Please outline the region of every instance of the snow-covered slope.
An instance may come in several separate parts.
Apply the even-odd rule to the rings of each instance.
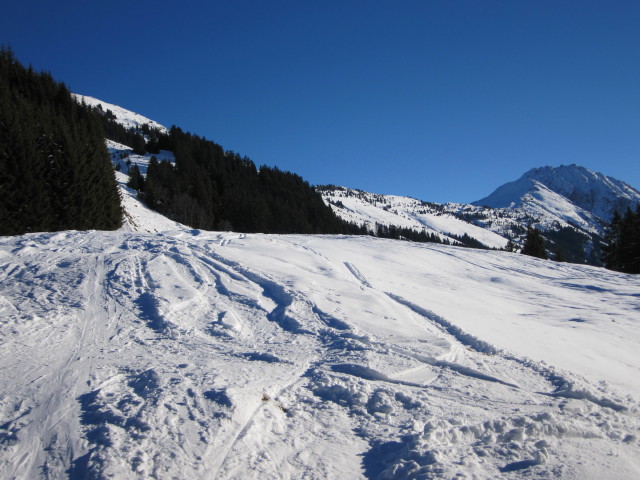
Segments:
[[[538,214],[545,217],[554,217],[565,222],[572,222],[587,230],[600,231],[603,221],[609,221],[615,209],[622,211],[628,206],[633,206],[640,202],[640,192],[621,181],[576,165],[563,166],[557,167],[545,167],[533,169],[527,172],[519,179],[499,187],[494,193],[474,203],[476,205],[484,205],[496,208],[523,208],[533,214]]]
[[[517,478],[634,479],[640,475],[640,382],[638,302],[640,278],[590,267],[548,262],[513,254],[363,237],[250,235],[198,231],[163,222],[129,195],[125,202],[130,226],[118,232],[63,232],[0,238],[0,478],[152,478],[281,479],[440,478],[511,479]]]
[[[157,129],[163,132],[168,131],[166,127],[144,116],[131,111],[116,105],[108,103],[98,99],[88,96],[76,94],[72,94],[79,103],[83,102],[88,105],[94,107],[100,107],[104,112],[111,111],[117,122],[128,128],[139,128],[146,124],[153,128]]]
[[[466,234],[490,248],[503,248],[507,244],[507,239],[489,230],[461,220],[445,210],[441,205],[420,201],[409,197],[375,194],[353,189],[333,187],[319,187],[318,190],[327,204],[331,206],[337,215],[346,220],[373,229],[376,224],[391,225],[437,234],[441,238],[457,243],[451,236],[461,237]]]

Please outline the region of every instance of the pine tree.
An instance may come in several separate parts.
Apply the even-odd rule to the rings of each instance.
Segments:
[[[127,182],[127,186],[137,191],[144,191],[144,179],[137,164],[133,164],[128,170],[129,177],[129,181]]]
[[[545,248],[545,240],[541,234],[540,230],[534,227],[530,226],[527,230],[527,232],[524,244],[521,253],[527,255],[543,259],[548,259],[547,254]]]
[[[607,233],[605,237],[606,246],[604,248],[604,260],[606,268],[627,273],[640,273],[640,205],[639,203],[635,211],[628,207],[623,217],[616,211],[607,229]]]

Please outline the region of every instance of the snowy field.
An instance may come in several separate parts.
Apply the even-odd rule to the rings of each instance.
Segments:
[[[515,254],[360,237],[247,235],[189,230],[150,212],[126,191],[127,226],[116,232],[65,232],[0,238],[0,478],[361,479],[441,478],[446,479],[640,479],[640,278],[590,267],[543,261]]]

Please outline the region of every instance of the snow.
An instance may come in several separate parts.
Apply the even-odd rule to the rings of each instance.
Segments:
[[[139,204],[134,193],[123,188],[127,222],[121,231],[44,233],[0,238],[0,478],[248,478],[377,479],[439,478],[510,479],[518,478],[633,479],[640,477],[639,278],[597,268],[543,261],[515,254],[363,237],[243,234],[192,230],[167,220]]]
[[[169,131],[166,127],[144,116],[131,111],[116,105],[108,103],[92,97],[73,93],[74,98],[80,103],[83,102],[88,105],[94,107],[100,106],[105,113],[110,109],[113,114],[117,122],[128,128],[132,128],[136,129],[146,124],[153,128],[160,130],[161,132],[165,132]]]
[[[156,157],[159,162],[164,161],[175,164],[175,156],[171,151],[162,150],[157,154],[152,154],[146,153],[142,155],[133,153],[133,149],[123,144],[110,140],[106,140],[106,145],[113,164],[116,165],[120,164],[121,171],[126,172],[128,168],[127,163],[128,162],[132,165],[137,165],[142,175],[146,176],[148,165],[152,157]]]
[[[489,230],[461,220],[446,212],[436,209],[434,204],[430,204],[408,197],[392,195],[382,195],[344,188],[339,188],[334,190],[320,190],[324,200],[334,211],[340,217],[348,221],[374,228],[376,223],[389,226],[393,225],[420,231],[424,229],[428,234],[435,233],[442,239],[447,239],[454,244],[458,242],[447,235],[462,236],[466,234],[490,248],[504,248],[507,243],[507,239]]]
[[[562,165],[558,167],[543,167],[530,170],[517,180],[501,186],[490,195],[474,203],[474,205],[484,205],[495,208],[524,208],[529,214],[545,217],[549,220],[557,220],[561,223],[572,223],[578,225],[587,231],[602,233],[602,222],[608,222],[615,210],[623,211],[628,205],[633,206],[640,202],[640,192],[619,180],[577,165]]]
[[[574,225],[579,227],[585,231],[593,233],[601,233],[602,229],[601,224],[595,215],[577,206],[561,195],[548,188],[539,182],[533,181],[534,185],[530,192],[524,195],[520,206],[522,210],[532,215],[555,220],[564,225]]]

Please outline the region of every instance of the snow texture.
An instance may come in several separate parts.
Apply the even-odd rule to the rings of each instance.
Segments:
[[[639,278],[591,267],[549,262],[510,253],[349,236],[253,235],[193,230],[171,222],[139,204],[134,193],[123,188],[127,223],[117,232],[59,232],[0,237],[0,478],[34,479],[41,478],[391,479],[640,478]]]

